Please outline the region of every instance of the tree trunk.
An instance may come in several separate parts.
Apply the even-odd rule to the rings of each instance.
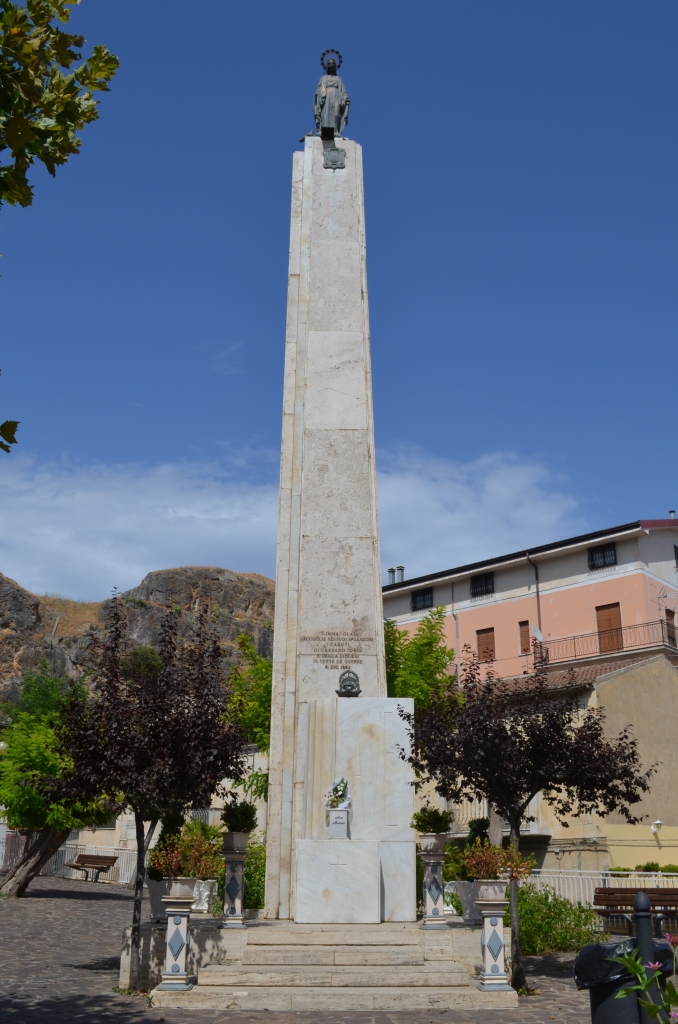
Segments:
[[[143,814],[135,808],[134,812],[137,850],[136,871],[134,892],[133,915],[130,956],[130,989],[138,992],[140,983],[140,935],[143,888],[145,872],[145,851],[146,847]]]
[[[488,837],[491,845],[498,846],[502,845],[502,818],[490,804],[489,809],[489,824]]]
[[[150,823],[149,828],[146,834],[144,842],[144,859],[147,856],[151,841],[159,819],[155,818]],[[136,890],[136,872],[127,885],[127,889]],[[145,878],[145,871],[144,873],[144,880]]]
[[[518,903],[518,880],[513,878],[510,882],[511,949],[511,983],[513,988],[518,991],[527,989],[527,981],[521,959],[520,952],[520,941]],[[520,818],[517,822],[511,819],[511,840],[517,851],[519,850],[520,836]]]
[[[10,897],[19,897],[23,896],[30,883],[39,873],[42,868],[59,849],[68,836],[70,830],[56,831],[48,826],[44,826],[35,842],[29,847],[19,860],[9,872],[0,888],[0,894]]]

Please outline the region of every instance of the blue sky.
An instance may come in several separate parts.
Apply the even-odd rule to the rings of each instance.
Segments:
[[[408,576],[640,517],[662,517],[678,504],[673,455],[674,368],[677,314],[676,63],[678,8],[674,1],[454,2],[233,3],[228,0],[84,0],[70,22],[92,44],[103,42],[121,58],[121,71],[100,104],[101,120],[84,130],[82,153],[52,179],[36,169],[34,206],[0,213],[1,413],[21,420],[19,449],[0,465],[6,487],[0,515],[0,570],[31,589],[93,599],[135,583],[150,569],[199,562],[273,574],[282,385],[291,155],[312,123],[311,104],[322,50],[334,46],[345,56],[341,73],[352,101],[348,135],[363,144],[376,431],[384,566],[405,563]]]

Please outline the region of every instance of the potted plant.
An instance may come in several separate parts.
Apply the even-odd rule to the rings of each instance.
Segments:
[[[227,830],[223,835],[223,853],[238,852],[242,853],[246,852],[249,834],[256,829],[257,821],[257,814],[255,804],[245,801],[238,802],[237,799],[225,807],[221,817]]]
[[[210,902],[216,893],[219,878],[224,870],[220,849],[221,834],[219,830],[201,822],[192,821],[183,825],[180,831],[164,831],[158,843],[150,852],[147,879],[152,921],[164,921],[166,913],[162,898],[169,895],[179,897],[193,895],[192,913],[208,913]]]
[[[440,811],[427,804],[412,816],[410,827],[418,831],[420,848],[423,853],[429,853],[444,852],[450,828],[454,818],[453,813],[449,811]]]
[[[505,851],[502,846],[493,846],[487,841],[476,839],[475,843],[468,848],[464,856],[464,864],[468,880],[475,881],[476,889],[476,899],[488,899],[503,900],[505,895],[507,879]]]

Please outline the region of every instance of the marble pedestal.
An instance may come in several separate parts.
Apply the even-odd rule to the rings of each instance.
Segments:
[[[504,914],[508,905],[507,901],[503,899],[479,899],[476,904],[483,920],[481,936],[481,948],[483,960],[483,968],[480,979],[479,988],[484,991],[493,990],[507,990],[511,988],[508,982],[505,966]]]
[[[416,917],[416,835],[409,825],[414,809],[414,789],[411,785],[411,768],[399,757],[399,748],[407,749],[407,731],[397,707],[410,712],[414,703],[408,699],[374,698],[333,698],[311,701],[303,706],[299,730],[297,764],[306,800],[295,849],[294,920],[301,923],[377,923],[381,921],[414,921]],[[324,808],[324,795],[335,779],[346,778],[351,795],[347,838],[333,838],[332,813]]]
[[[443,869],[445,855],[444,850],[437,852],[420,852],[419,856],[424,866],[423,896],[424,912],[423,927],[438,929],[447,927],[444,915],[444,892]]]
[[[160,987],[161,990],[190,991],[192,987],[186,967],[189,938],[189,928],[190,912],[193,899],[192,894],[187,897],[163,897],[162,901],[165,906],[167,915],[167,929],[165,967]]]

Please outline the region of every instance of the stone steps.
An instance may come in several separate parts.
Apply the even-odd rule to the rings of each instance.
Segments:
[[[518,1007],[516,993],[479,991],[474,974],[475,959],[479,959],[480,933],[467,935],[468,929],[422,930],[416,923],[346,926],[299,925],[295,923],[263,921],[242,931],[221,930],[215,938],[220,947],[197,969],[198,982],[189,993],[154,989],[151,1002],[158,1007],[256,1011],[418,1011]],[[459,963],[464,945],[469,944],[468,962]]]
[[[304,986],[236,987],[203,985],[201,976],[200,984],[189,992],[169,992],[156,990],[153,994],[153,1006],[198,1009],[243,1010],[310,1011],[329,1010],[333,1012],[346,1011],[455,1009],[499,1008],[518,1007],[517,993],[497,992],[482,992],[473,984],[466,986],[415,987],[411,986],[373,987]]]
[[[260,925],[256,927],[249,926],[247,930],[247,946],[320,945],[334,946],[338,943],[344,946],[387,945],[419,946],[421,942],[419,935],[409,923],[403,926],[383,925],[369,925],[327,926],[324,930],[315,926],[293,925],[272,928]]]
[[[419,945],[391,946],[342,945],[338,946],[272,945],[250,946],[249,941],[243,952],[242,961],[244,965],[297,965],[320,966],[369,966],[420,965],[424,964],[424,954]]]
[[[469,987],[468,973],[458,964],[442,964],[438,963],[406,968],[399,967],[379,968],[352,965],[327,969],[303,966],[299,967],[282,966],[274,970],[236,965],[209,965],[199,973],[199,986],[240,987],[254,986],[283,987],[387,987],[391,988],[414,987]]]

